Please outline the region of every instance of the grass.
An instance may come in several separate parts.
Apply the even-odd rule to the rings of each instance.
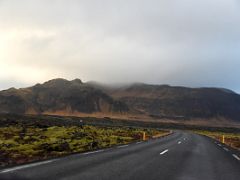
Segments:
[[[39,160],[41,160],[53,157],[57,157],[69,154],[76,153],[110,147],[116,145],[121,144],[125,144],[136,141],[141,140],[143,132],[145,132],[147,138],[160,134],[166,134],[166,131],[162,131],[151,129],[136,128],[112,127],[102,127],[85,125],[79,126],[59,126],[43,127],[12,125],[8,127],[0,127],[0,166],[19,164]]]
[[[236,149],[240,150],[240,133],[229,133],[218,131],[202,131],[204,130],[200,131],[200,130],[198,131],[193,131],[196,133],[200,134],[205,135],[214,139],[218,141],[221,141],[222,143],[223,134],[225,138],[225,144],[226,144],[231,147]]]

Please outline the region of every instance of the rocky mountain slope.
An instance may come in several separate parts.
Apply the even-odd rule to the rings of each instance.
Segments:
[[[78,79],[71,81],[63,79],[55,79],[44,83],[27,88],[16,89],[12,88],[4,91],[0,91],[0,113],[35,114],[53,114],[62,115],[85,116],[97,116],[99,115],[111,117],[115,116],[128,118],[135,117],[140,119],[147,117],[150,119],[172,119],[176,120],[197,119],[225,119],[236,122],[240,122],[240,95],[228,89],[214,88],[197,88],[175,87],[164,85],[150,85],[141,83],[124,86],[113,87],[94,83],[84,83]]]
[[[100,89],[114,98],[127,104],[129,108],[133,110],[139,114],[146,114],[151,117],[156,118],[180,119],[203,118],[220,118],[229,119],[240,122],[240,95],[230,90],[221,88],[198,88],[176,87],[171,86],[167,85],[151,85],[139,83],[130,85],[129,86],[113,88],[101,85],[90,83],[95,87]]]
[[[32,87],[27,88],[15,89],[13,88],[6,90],[0,92],[0,113],[7,113],[30,114],[54,114],[69,115],[79,113],[84,113],[88,114],[97,112],[108,113],[122,113],[128,111],[128,108],[125,104],[115,100],[100,90],[89,86],[81,82],[81,80],[77,79],[70,81],[63,79],[55,79],[49,81],[42,84],[38,84]]]

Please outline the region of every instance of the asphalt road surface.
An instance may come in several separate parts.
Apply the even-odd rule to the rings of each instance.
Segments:
[[[35,163],[4,169],[0,171],[0,180],[4,180],[8,179],[15,180],[28,180],[32,179],[47,180],[120,180],[206,180],[240,180],[240,156],[237,152],[211,139],[203,136],[184,132],[174,132],[176,133],[163,138],[116,147],[108,149],[85,153],[73,155],[62,158]]]

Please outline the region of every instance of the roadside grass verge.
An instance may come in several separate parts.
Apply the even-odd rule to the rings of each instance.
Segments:
[[[226,144],[231,147],[240,151],[240,133],[229,133],[218,131],[211,131],[197,130],[199,131],[194,131],[195,133],[207,136],[212,138],[218,141],[222,142],[223,138],[224,135],[225,143]]]
[[[41,127],[17,125],[12,125],[7,127],[0,127],[0,167],[25,163],[35,161],[58,157],[70,154],[89,151],[110,147],[115,145],[126,144],[136,141],[142,140],[143,131],[144,133],[145,131],[147,139],[157,135],[164,135],[168,132],[154,129],[139,128],[125,127],[102,127],[85,125],[77,126],[61,126]]]

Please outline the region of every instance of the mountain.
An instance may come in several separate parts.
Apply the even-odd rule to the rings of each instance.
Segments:
[[[208,119],[213,118],[218,119],[220,118],[225,119],[229,119],[240,123],[240,95],[230,90],[222,88],[199,88],[175,87],[167,85],[150,85],[141,83],[137,83],[123,87],[114,87],[106,86],[99,84],[92,84],[92,86],[100,89],[106,93],[113,98],[123,102],[128,105],[128,107],[138,114],[147,115],[153,118],[182,119],[190,119],[195,118]]]
[[[78,79],[70,81],[63,79],[54,79],[49,81],[42,84],[37,84],[33,87],[17,89],[13,88],[6,90],[0,92],[0,113],[7,113],[30,114],[49,114],[72,115],[82,113],[88,114],[100,112],[103,113],[123,113],[128,111],[128,107],[123,103],[114,99],[100,90],[89,86]]]
[[[41,84],[37,84],[31,87],[18,89],[12,88],[0,92],[0,113],[35,114],[47,114],[62,115],[85,116],[108,117],[115,117],[128,119],[149,120],[147,121],[156,120],[172,120],[176,122],[189,121],[206,120],[212,123],[219,123],[220,121],[229,122],[235,122],[240,123],[240,95],[230,90],[221,88],[197,88],[177,87],[166,85],[150,85],[141,83],[137,83],[125,86],[110,86],[93,82],[83,83],[79,78],[71,81],[63,79],[54,79]]]

